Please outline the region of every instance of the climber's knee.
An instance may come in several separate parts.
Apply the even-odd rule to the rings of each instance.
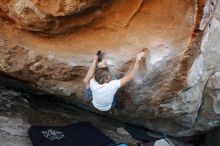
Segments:
[[[92,93],[91,88],[87,88],[86,91],[86,98],[88,99],[92,99],[93,98],[92,95],[93,97]]]
[[[111,109],[112,109],[116,108],[117,104],[115,98],[114,99],[112,103]]]

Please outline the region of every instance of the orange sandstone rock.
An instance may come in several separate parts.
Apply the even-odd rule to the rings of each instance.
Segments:
[[[5,0],[0,1],[0,71],[19,79],[30,82],[38,89],[54,94],[64,96],[75,103],[81,104],[94,110],[92,106],[87,102],[84,96],[84,92],[85,88],[82,81],[96,51],[100,49],[107,53],[107,60],[114,77],[118,78],[125,74],[132,64],[132,60],[142,48],[149,48],[150,60],[148,63],[142,65],[134,81],[120,90],[117,98],[119,98],[118,117],[119,119],[149,128],[161,132],[167,131],[169,135],[180,136],[184,136],[196,134],[198,129],[194,127],[199,116],[199,110],[202,103],[202,91],[208,79],[207,75],[203,72],[204,64],[203,50],[207,50],[204,45],[205,40],[208,38],[209,26],[211,24],[217,4],[216,0],[187,0],[183,1],[175,0],[86,0],[82,1],[76,0],[19,0],[15,1]]]

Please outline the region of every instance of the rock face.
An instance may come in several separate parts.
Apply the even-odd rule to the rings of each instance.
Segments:
[[[220,69],[219,58],[220,52],[218,38],[220,34],[220,9],[217,0],[187,0],[183,1],[175,0],[112,0],[108,1],[100,0],[87,0],[83,1],[69,0],[50,0],[46,1],[38,0],[19,0],[15,1],[5,0],[1,0],[0,7],[0,73],[9,75],[37,89],[53,94],[61,96],[72,103],[97,112],[85,98],[84,93],[85,87],[83,86],[82,79],[84,77],[94,55],[99,48],[107,53],[107,62],[115,78],[119,78],[127,72],[132,63],[132,59],[143,48],[148,48],[150,55],[150,61],[141,65],[139,72],[134,81],[120,90],[117,97],[119,101],[118,115],[112,115],[121,120],[125,121],[161,132],[166,132],[171,135],[176,136],[188,136],[193,135],[201,131],[205,131],[220,124],[216,122],[209,123],[213,119],[218,120],[218,99],[218,91],[212,86],[206,86],[207,82],[212,82],[212,75]],[[207,111],[214,115],[210,120]],[[108,113],[99,113],[104,114],[111,116]]]

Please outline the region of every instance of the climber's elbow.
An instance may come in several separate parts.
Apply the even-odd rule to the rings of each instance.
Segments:
[[[87,82],[85,78],[83,79],[83,83],[86,83]]]
[[[89,79],[88,78],[84,78],[83,81],[83,82],[86,86],[89,82]]]

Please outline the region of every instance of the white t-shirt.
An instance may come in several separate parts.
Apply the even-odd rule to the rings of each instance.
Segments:
[[[93,77],[90,81],[90,87],[93,95],[93,99],[92,102],[94,106],[95,107],[101,111],[106,111],[110,109],[111,108],[114,97],[115,94],[118,88],[120,88],[120,80],[113,80],[108,83],[102,84],[103,85],[99,84],[98,83]]]

